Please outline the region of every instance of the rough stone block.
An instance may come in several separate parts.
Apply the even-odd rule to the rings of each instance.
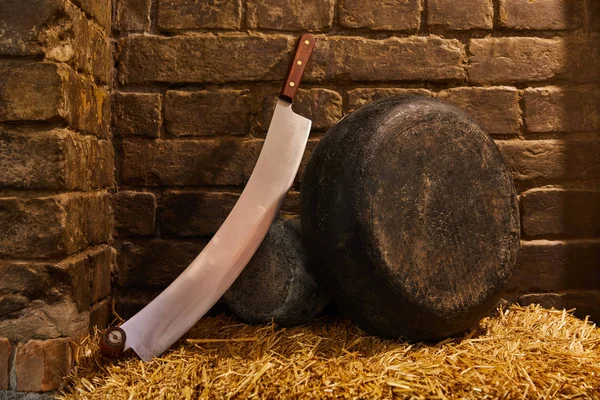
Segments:
[[[4,279],[0,280],[0,294],[20,294],[30,298],[39,298],[43,296],[47,289],[51,287],[51,278],[47,271],[48,264],[21,261],[21,262],[6,262],[0,262],[0,274]]]
[[[67,194],[50,197],[29,199],[5,198],[0,198],[0,223],[7,228],[0,232],[0,256],[33,258],[54,257],[68,255],[83,249],[90,245],[106,242],[110,236],[111,221],[108,217],[110,211],[109,206],[108,193],[89,193],[87,194]]]
[[[58,389],[63,383],[63,377],[69,373],[72,367],[72,357],[71,350],[68,339],[62,338],[42,341],[34,340],[18,345],[17,350],[15,364],[18,391],[48,391]]]
[[[581,132],[585,131],[594,132],[600,130],[600,88],[596,87],[590,88],[564,88],[551,86],[539,88],[529,88],[525,90],[524,97],[525,121],[528,132]]]
[[[133,236],[154,235],[155,231],[156,199],[153,193],[145,192],[121,191],[111,196],[115,222],[115,228],[119,236]]]
[[[600,151],[600,142],[592,140],[574,140],[570,141],[556,140],[512,140],[508,141],[497,141],[496,143],[507,163],[511,168],[515,179],[522,181],[536,180],[546,182],[551,182],[559,180],[582,179],[598,179],[600,175],[600,166],[597,162]]]
[[[158,3],[158,29],[165,31],[173,31],[185,29],[197,29],[202,28],[215,29],[239,29],[241,24],[242,12],[242,7],[241,0],[219,0],[192,2],[185,0],[163,0]]]
[[[194,83],[209,82],[221,83],[243,81],[281,80],[285,75],[294,41],[292,37],[280,35],[256,36],[237,34],[230,34],[217,36],[210,34],[204,35],[164,37],[143,35],[131,35],[119,42],[121,48],[119,70],[121,83],[169,82],[190,82]]]
[[[427,24],[431,27],[440,27],[446,30],[493,29],[493,16],[494,14],[492,0],[428,0],[427,7]]]
[[[600,270],[597,266],[600,255],[600,241],[558,241],[536,240],[522,242],[515,269],[508,287],[508,292],[537,292],[588,289],[597,290],[597,283],[600,279]]]
[[[55,64],[35,62],[24,60],[0,60],[0,122],[9,121],[21,121],[25,120],[38,121],[47,120],[64,116],[65,112],[62,101],[63,81]]]
[[[165,114],[166,130],[170,136],[203,136],[226,135],[246,135],[249,131],[252,103],[248,90],[241,90],[226,89],[222,90],[215,90],[194,92],[178,91],[167,91],[165,98]]]
[[[300,192],[298,191],[290,190],[287,195],[281,209],[282,212],[286,213],[300,215]]]
[[[159,186],[238,185],[245,184],[249,177],[258,158],[262,145],[262,140],[220,139],[222,140],[158,140],[150,142],[144,141],[123,141],[123,155],[121,176],[124,183],[130,185]]]
[[[11,351],[11,346],[10,341],[6,338],[0,338],[0,390],[7,390],[9,387],[9,374]]]
[[[307,118],[312,121],[312,130],[326,130],[342,118],[342,96],[336,91],[325,89],[299,89],[297,94],[294,100],[293,107],[294,112]],[[262,95],[261,113],[256,122],[257,134],[263,136],[267,131],[270,124],[277,101],[277,96]]]
[[[165,236],[185,237],[190,236],[212,236],[220,227],[239,198],[239,194],[234,193],[185,191],[168,191],[162,197],[160,203],[160,219],[161,233]]]
[[[112,6],[114,0],[77,0],[82,9],[88,14],[92,16],[105,31],[109,33],[111,32]]]
[[[12,295],[0,295],[0,317],[4,317],[16,311],[21,310],[26,307],[29,302],[28,298],[24,296],[20,295]]]
[[[0,2],[0,29],[2,29],[0,36],[0,54],[13,56],[32,55],[39,55],[44,53],[40,42],[47,33],[48,30],[54,30],[63,31],[60,26],[64,0],[29,0],[25,2],[18,0],[4,0]]]
[[[205,245],[206,241],[187,241],[153,240],[148,241],[124,242],[118,256],[117,283],[121,288],[155,288],[162,289],[171,283],[191,262],[201,252]]]
[[[107,299],[97,304],[91,308],[90,313],[89,330],[92,331],[95,327],[99,329],[104,329],[109,325],[111,317],[111,310],[110,303]]]
[[[522,194],[522,225],[524,234],[531,237],[546,235],[567,235],[578,238],[600,236],[600,192],[579,190],[546,189],[535,189]]]
[[[247,5],[248,9],[247,16],[248,25],[253,28],[277,30],[316,31],[323,31],[328,30],[332,27],[334,12],[334,0],[307,0],[300,2],[296,2],[273,0],[248,0]]]
[[[512,29],[527,30],[554,30],[575,29],[580,26],[582,20],[583,8],[583,0],[546,0],[542,1],[520,0],[500,0],[499,5],[499,22],[501,26]]]
[[[597,71],[595,67],[599,56],[597,50],[599,42],[597,37],[585,38],[557,38],[549,39],[530,37],[510,37],[498,38],[489,37],[481,39],[471,39],[469,47],[470,54],[469,80],[474,83],[487,84],[530,82],[544,81],[556,78],[562,78],[582,82],[589,82],[597,80]]]
[[[354,89],[347,92],[348,100],[348,113],[353,112],[360,108],[373,102],[382,99],[395,96],[408,95],[432,96],[432,92],[426,89],[416,88],[357,88],[359,89]]]
[[[92,273],[91,288],[91,305],[109,296],[111,292],[111,275],[113,267],[116,265],[116,252],[113,248],[101,246],[99,249],[95,250],[89,255]]]
[[[162,95],[154,93],[137,93],[115,92],[112,97],[112,125],[115,136],[136,136],[159,137],[162,123]]]
[[[460,107],[475,119],[485,131],[491,134],[515,134],[519,132],[521,123],[519,100],[519,93],[517,89],[512,87],[488,87],[484,88],[466,87],[462,87],[442,91],[437,95],[440,99],[445,100]]]
[[[342,26],[350,28],[368,28],[374,30],[409,31],[416,32],[419,27],[422,8],[420,0],[378,0],[366,2],[359,0],[344,0],[340,2],[339,11],[339,19]]]
[[[115,29],[122,32],[143,31],[148,31],[150,26],[151,0],[116,0],[115,11],[115,18],[114,25]]]
[[[326,81],[338,80],[349,81],[436,81],[463,80],[465,76],[466,57],[463,46],[457,39],[444,39],[433,36],[429,37],[418,37],[400,38],[396,37],[380,40],[357,37],[318,37],[318,45],[307,67],[306,76],[307,80]]]
[[[78,189],[87,190],[112,185],[113,181],[113,173],[114,157],[112,143],[89,136],[83,137],[66,130],[58,129],[44,131],[25,127],[17,127],[5,129],[0,126],[0,170],[5,171],[0,176],[0,185],[6,188],[25,189]]]

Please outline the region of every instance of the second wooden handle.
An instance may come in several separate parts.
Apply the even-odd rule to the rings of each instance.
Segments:
[[[280,94],[280,98],[291,103],[293,100],[298,88],[307,63],[315,46],[315,37],[311,34],[305,34],[301,36],[297,45],[282,88]]]

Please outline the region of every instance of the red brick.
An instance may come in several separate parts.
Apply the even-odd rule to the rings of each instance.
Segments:
[[[380,40],[351,37],[330,36],[332,37],[317,37],[318,45],[307,67],[306,75],[308,79],[329,82],[333,80],[352,81],[436,81],[463,80],[465,76],[465,70],[466,58],[462,44],[457,39],[443,39],[436,37],[420,37],[400,38],[396,37]]]
[[[588,140],[575,140],[571,141],[555,140],[512,140],[496,142],[505,160],[512,170],[515,180],[526,181],[536,180],[546,182],[553,182],[562,180],[583,179],[598,179],[600,175],[600,166],[597,162],[600,151],[600,141]]]
[[[0,60],[0,109],[0,121],[14,121],[27,120],[38,121],[61,117],[65,114],[62,101],[62,91],[63,83],[56,64],[34,62],[23,60]]]
[[[597,290],[597,284],[600,280],[600,270],[597,265],[600,258],[600,241],[556,241],[536,240],[536,241],[522,241],[516,266],[509,284],[509,292],[540,292],[583,289],[590,289]]]
[[[61,18],[55,18],[62,13],[64,0],[29,0],[25,2],[18,0],[2,0],[0,3],[0,26],[4,27],[0,39],[0,54],[15,56],[30,55],[41,55],[43,52],[40,40],[44,35],[46,29],[52,29],[56,23]]]
[[[242,7],[241,0],[224,0],[192,2],[185,0],[163,0],[158,3],[158,26],[160,30],[167,31],[173,31],[185,29],[197,29],[201,28],[218,29],[239,29],[241,24],[242,12]]]
[[[600,89],[596,87],[592,88],[563,88],[551,86],[552,87],[534,88],[525,89],[524,97],[525,121],[528,132],[579,132],[588,131],[592,132],[600,130]]]
[[[500,0],[499,5],[499,21],[501,26],[512,29],[527,30],[553,30],[574,29],[580,26],[582,18],[583,6],[583,0],[547,0],[541,1],[519,0]]]
[[[481,126],[485,131],[491,134],[517,134],[520,130],[521,122],[519,102],[519,93],[517,89],[512,87],[488,87],[484,88],[466,87],[462,87],[441,91],[438,96],[440,99],[448,101],[462,108],[474,118]]]
[[[115,136],[136,136],[159,137],[162,123],[162,95],[155,93],[139,93],[115,92],[112,96],[112,124]]]
[[[150,0],[113,0],[116,2],[115,9],[115,21],[114,25],[115,29],[122,32],[141,31],[148,31],[150,24],[151,2]]]
[[[110,236],[109,202],[107,193],[69,194],[35,199],[0,198],[0,223],[6,228],[0,232],[0,256],[36,258],[64,256],[81,250],[90,245],[106,242]]]
[[[431,27],[441,27],[447,30],[491,29],[493,26],[493,13],[494,15],[492,0],[428,0],[427,5],[427,24]]]
[[[185,140],[123,141],[123,155],[121,176],[124,183],[130,185],[159,186],[221,185],[244,185],[251,173],[258,158],[262,145],[262,140],[250,140],[222,139],[220,140]]]
[[[578,238],[600,236],[600,192],[579,190],[546,189],[535,189],[522,194],[522,224],[524,234],[528,236],[559,235],[567,235]]]
[[[513,37],[495,38],[489,37],[481,39],[471,39],[469,49],[471,54],[468,74],[470,82],[488,84],[528,82],[536,82],[559,78],[571,79],[575,81],[590,82],[597,79],[597,72],[595,68],[598,58],[597,48],[598,44],[598,38],[559,38],[547,39],[531,37]]]
[[[339,15],[340,24],[345,27],[352,28],[368,28],[374,30],[409,31],[416,32],[419,27],[422,8],[420,0],[378,0],[366,2],[358,0],[344,0],[340,2]]]
[[[170,284],[191,262],[204,248],[206,241],[184,241],[162,240],[124,242],[118,256],[117,283],[122,288],[163,288]]]
[[[342,118],[342,97],[338,92],[327,89],[318,89],[299,89],[297,95],[294,100],[293,107],[294,112],[307,118],[312,121],[312,130],[326,130]],[[264,136],[268,129],[277,101],[277,97],[273,95],[264,95],[262,98],[261,111],[260,116],[256,122],[257,136]]]
[[[426,89],[416,88],[361,88],[348,91],[347,95],[348,97],[348,111],[352,112],[375,101],[386,98],[396,96],[411,95],[428,96],[432,96],[432,92]]]
[[[319,31],[329,30],[332,26],[334,13],[334,4],[333,0],[307,0],[300,2],[288,2],[276,0],[247,0],[247,6],[248,10],[247,15],[248,25],[253,28],[269,29],[274,30]]]
[[[160,203],[160,220],[161,232],[164,237],[173,236],[177,237],[196,236],[211,236],[220,228],[240,196],[236,193],[185,191],[168,191],[162,197]]]
[[[78,189],[87,190],[111,185],[113,181],[113,149],[111,143],[105,140],[99,140],[90,136],[83,137],[66,130],[58,129],[44,131],[26,127],[17,127],[4,129],[0,126],[0,169],[4,171],[0,176],[0,185],[7,188],[24,189]]]
[[[180,82],[211,82],[220,83],[242,81],[282,80],[286,72],[294,38],[282,35],[254,36],[231,34],[217,36],[210,34],[204,35],[164,37],[143,35],[131,35],[120,41],[121,52],[119,73],[122,83],[165,82],[171,83]]]
[[[71,350],[68,339],[53,339],[44,341],[32,340],[26,343],[20,344],[17,349],[15,365],[16,367],[17,391],[48,391],[58,389],[63,383],[63,379],[70,371],[72,367],[72,357]]]
[[[11,353],[11,346],[10,341],[6,338],[0,338],[0,390],[7,390],[9,387],[9,373]]]
[[[150,235],[154,236],[155,232],[156,198],[153,193],[145,192],[121,191],[111,197],[115,223],[115,228],[119,236],[128,236],[133,235],[137,236]]]
[[[178,91],[167,91],[165,98],[165,114],[166,130],[170,136],[203,136],[226,135],[245,135],[249,132],[251,113],[251,99],[247,90],[223,89],[225,90],[215,90],[194,92]]]

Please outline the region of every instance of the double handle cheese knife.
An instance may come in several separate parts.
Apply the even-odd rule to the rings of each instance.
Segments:
[[[299,39],[289,68],[258,160],[246,186],[230,214],[214,236],[198,256],[168,287],[143,309],[120,326],[107,329],[102,336],[100,346],[101,353],[106,357],[117,358],[130,347],[143,361],[148,361],[164,352],[204,316],[234,282],[259,247],[278,213],[282,203],[296,176],[308,140],[311,124],[310,120],[294,113],[292,104],[305,68],[315,44],[315,38],[310,34],[305,34]]]

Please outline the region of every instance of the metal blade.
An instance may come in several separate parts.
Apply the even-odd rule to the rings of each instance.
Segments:
[[[148,305],[121,326],[127,337],[125,347],[133,349],[145,362],[165,351],[194,325],[219,299],[232,284],[247,264],[263,240],[294,180],[305,149],[312,121],[293,113],[290,103],[279,99],[261,152],[252,174],[241,196],[222,226],[204,249],[179,277]]]

